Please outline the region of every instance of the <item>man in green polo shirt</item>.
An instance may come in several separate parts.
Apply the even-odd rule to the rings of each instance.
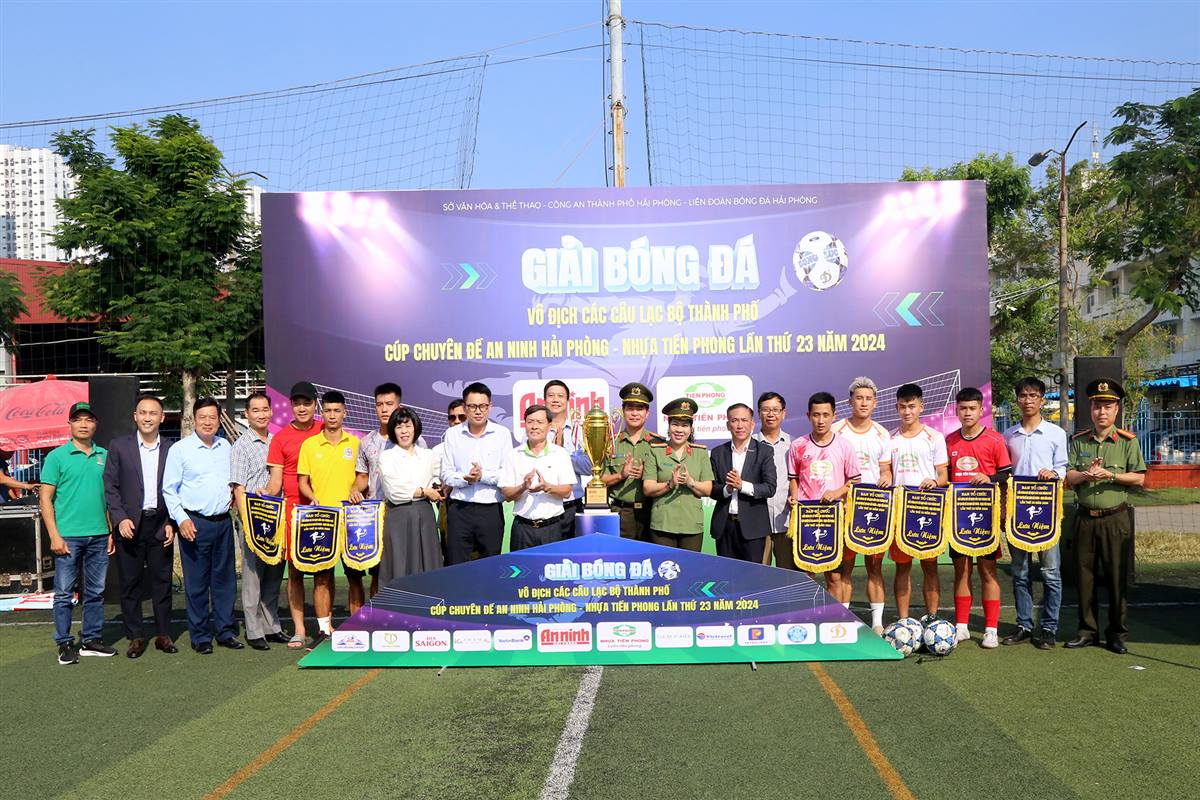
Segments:
[[[1076,638],[1064,645],[1072,649],[1099,644],[1098,611],[1099,607],[1095,582],[1098,574],[1104,582],[1108,596],[1107,648],[1118,654],[1127,653],[1127,585],[1133,562],[1133,524],[1126,500],[1128,488],[1143,485],[1146,466],[1135,434],[1116,427],[1125,393],[1121,385],[1110,378],[1100,378],[1087,385],[1093,428],[1075,434],[1069,445],[1066,485],[1075,488],[1077,503],[1075,547],[1078,566],[1079,624]]]
[[[103,474],[107,451],[92,441],[98,420],[87,402],[73,404],[68,413],[71,440],[49,453],[42,467],[39,500],[42,521],[48,533],[55,564],[53,610],[59,664],[77,664],[80,655],[110,657],[117,651],[102,642],[103,599],[109,556],[116,551],[111,538],[104,491]],[[82,614],[81,645],[77,650],[70,632],[72,617],[72,595],[78,577],[81,588]]]
[[[645,428],[653,395],[649,388],[639,382],[631,382],[622,387],[618,395],[622,401],[623,429],[613,440],[613,456],[606,462],[602,480],[609,489],[610,504],[620,517],[621,537],[643,540],[648,539],[651,504],[643,492],[643,476],[646,465],[655,461],[650,444],[665,442],[665,438]]]

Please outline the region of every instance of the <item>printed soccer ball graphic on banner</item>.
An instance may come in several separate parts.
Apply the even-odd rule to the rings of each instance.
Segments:
[[[955,649],[957,642],[955,626],[945,620],[935,617],[926,627],[922,638],[925,648],[931,653],[941,656],[947,655]]]
[[[842,279],[848,267],[848,259],[845,247],[840,239],[824,231],[814,231],[803,237],[797,245],[793,254],[793,265],[797,278],[806,286],[816,291],[824,291],[836,286]]]
[[[892,647],[905,656],[911,655],[919,647],[920,641],[919,637],[914,634],[913,629],[906,625],[901,621],[891,623],[884,631],[884,638]]]
[[[896,624],[906,627],[910,630],[912,639],[914,643],[914,648],[919,648],[924,631],[924,627],[923,623],[912,617],[907,617],[902,619],[898,620]]]
[[[659,566],[657,571],[659,576],[665,580],[673,580],[679,576],[680,572],[680,567],[674,561],[664,561]]]

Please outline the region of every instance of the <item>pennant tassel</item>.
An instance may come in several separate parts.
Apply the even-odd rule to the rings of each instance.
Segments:
[[[886,552],[892,544],[894,533],[894,492],[890,489],[883,489],[876,486],[855,484],[850,488],[845,513],[845,527],[844,544],[847,549],[863,555],[874,555]]]
[[[801,569],[813,573],[827,572],[837,568],[841,564],[844,533],[843,527],[842,502],[831,504],[806,500],[793,507],[792,519],[796,523],[789,522],[789,533],[792,537],[794,562]]]
[[[342,508],[318,506],[296,506],[293,510],[291,532],[291,563],[302,572],[314,573],[333,568],[339,559],[344,527],[344,516]]]
[[[1061,539],[1063,498],[1062,481],[1058,479],[1047,481],[1032,477],[1014,476],[1010,481],[1010,489],[1008,493],[1008,522],[1006,537],[1012,547],[1028,552],[1040,552],[1054,547]]]
[[[245,494],[238,508],[243,525],[244,536],[248,549],[259,559],[269,565],[279,564],[283,559],[285,498],[262,495]]]
[[[900,487],[897,495],[899,508],[897,513],[895,541],[898,549],[915,559],[924,560],[940,556],[948,547],[950,526],[946,489],[921,490],[908,487]]]

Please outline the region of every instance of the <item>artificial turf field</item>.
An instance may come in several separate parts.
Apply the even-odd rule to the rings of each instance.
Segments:
[[[1133,598],[1130,655],[1121,658],[1102,649],[1039,651],[1028,645],[984,651],[973,640],[944,660],[786,664],[604,667],[568,796],[575,798],[1197,797],[1196,754],[1200,748],[1200,564],[1142,566]],[[0,618],[0,675],[7,721],[0,761],[1,796],[14,797],[475,798],[535,798],[541,796],[585,668],[365,670],[297,669],[298,653],[277,645],[268,652],[223,650],[205,658],[190,652],[177,596],[178,656],[149,651],[138,661],[124,658],[116,607],[107,608],[106,638],[123,652],[117,658],[83,658],[77,666],[56,665],[48,612],[15,612]],[[1009,579],[1002,573],[1005,606],[1001,635],[1013,621]],[[1074,630],[1072,605],[1063,610],[1063,633]]]

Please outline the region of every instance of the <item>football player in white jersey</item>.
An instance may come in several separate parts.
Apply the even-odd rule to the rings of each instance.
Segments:
[[[891,466],[895,485],[928,489],[947,486],[949,461],[944,435],[920,422],[923,411],[923,392],[918,385],[908,382],[897,389],[897,410],[901,425],[891,436]],[[912,557],[904,554],[894,542],[890,554],[896,565],[894,588],[899,618],[909,617]],[[936,558],[922,560],[924,601],[929,614],[936,615],[940,604],[940,585]]]
[[[845,437],[852,445],[858,456],[861,473],[861,483],[886,488],[892,486],[891,453],[890,435],[884,427],[873,421],[872,415],[877,403],[877,386],[869,377],[862,376],[854,379],[849,388],[851,416],[836,422],[833,427],[835,434]],[[867,575],[867,595],[870,608],[872,628],[877,635],[882,635],[884,629],[882,622],[885,599],[885,587],[882,572],[883,553],[864,557]],[[840,597],[834,598],[844,603],[850,602],[852,595],[851,580],[857,553],[845,547],[841,567]]]

